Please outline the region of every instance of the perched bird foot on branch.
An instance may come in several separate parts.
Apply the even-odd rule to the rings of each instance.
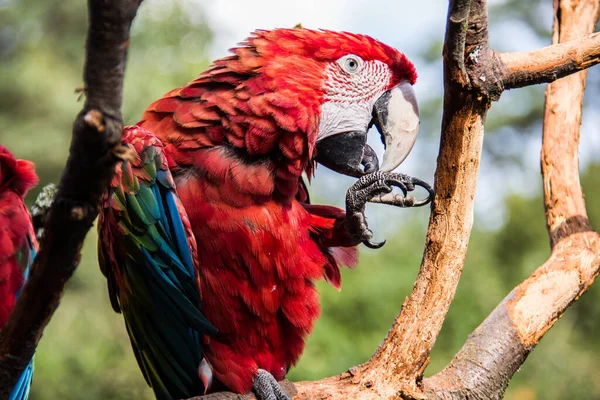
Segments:
[[[290,398],[283,390],[280,385],[274,377],[270,373],[263,369],[259,369],[257,375],[254,380],[253,389],[258,399],[259,400],[290,400]]]

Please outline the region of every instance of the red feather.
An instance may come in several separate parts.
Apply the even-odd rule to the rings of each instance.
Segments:
[[[24,280],[24,272],[31,261],[31,248],[37,250],[37,245],[30,216],[23,200],[26,192],[37,184],[38,178],[35,172],[33,163],[22,160],[17,160],[7,149],[0,145],[0,327],[4,326],[16,302],[16,295],[22,287]]]

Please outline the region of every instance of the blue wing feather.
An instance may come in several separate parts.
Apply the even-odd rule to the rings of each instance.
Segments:
[[[217,331],[201,313],[200,297],[190,242],[194,240],[191,231],[184,226],[182,207],[178,207],[178,199],[161,144],[152,134],[139,128],[127,128],[123,139],[139,156],[138,161],[124,162],[118,171],[110,192],[105,195],[98,227],[100,232],[99,257],[102,270],[108,278],[111,301],[115,310],[122,312],[137,361],[147,382],[153,389],[158,399],[178,399],[203,394],[204,388],[197,371],[203,358],[201,340],[204,335],[212,335]]]
[[[193,268],[193,263],[191,257],[190,251],[184,251],[188,246],[185,233],[184,227],[180,219],[173,222],[174,235],[176,240],[179,253],[183,255],[183,265],[187,267],[187,273],[192,274],[194,273]],[[166,195],[166,202],[170,213],[172,214],[177,213],[177,206],[175,202],[174,194],[171,192]]]

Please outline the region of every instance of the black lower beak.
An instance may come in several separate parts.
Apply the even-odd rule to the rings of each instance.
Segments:
[[[367,133],[355,131],[353,132],[347,132],[327,137],[317,143],[317,152],[316,161],[325,166],[339,173],[354,177],[360,177],[368,173],[376,172],[379,168],[379,162],[375,152],[367,143]]]

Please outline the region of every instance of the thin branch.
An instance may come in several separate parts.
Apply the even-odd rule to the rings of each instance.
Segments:
[[[504,63],[506,70],[503,80],[506,89],[510,89],[543,83],[549,83],[578,71],[583,70],[600,63],[600,33],[594,33],[574,41],[549,46],[538,50],[527,52],[499,53],[500,60]]]
[[[600,270],[600,236],[592,230],[587,219],[582,191],[579,182],[578,149],[585,79],[585,71],[550,84],[547,90],[542,151],[541,156],[547,224],[552,247],[551,257],[527,279],[513,290],[468,339],[463,347],[443,371],[424,381],[429,398],[454,399],[500,399],[513,375],[524,362],[533,348],[573,302],[587,290]],[[593,30],[600,6],[598,0],[583,0],[574,5],[569,1],[556,1],[556,17],[554,41],[563,40],[572,40]]]
[[[29,279],[9,320],[0,333],[0,398],[6,398],[23,370],[31,359],[44,330],[58,304],[66,283],[78,264],[83,241],[97,215],[97,206],[100,196],[113,173],[113,168],[118,158],[112,154],[118,148],[123,126],[121,119],[122,86],[131,24],[141,0],[88,0],[89,22],[84,79],[88,98],[83,109],[74,122],[70,154],[60,182],[57,194],[46,223],[40,250],[34,262]]]
[[[547,227],[551,244],[553,248],[559,240],[577,232],[583,232],[591,230],[587,217],[585,202],[580,184],[578,150],[585,84],[587,71],[583,71],[556,82],[549,84],[546,91],[546,98],[541,159]],[[564,42],[576,40],[594,30],[600,10],[600,3],[596,0],[560,0],[556,5],[553,42]]]

